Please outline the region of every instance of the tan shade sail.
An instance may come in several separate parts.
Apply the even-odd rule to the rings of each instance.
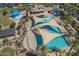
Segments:
[[[41,27],[47,25],[58,27],[62,27],[59,25],[58,24],[53,18],[52,20],[46,23],[35,25],[37,26],[31,27],[34,28]]]
[[[47,23],[47,25],[53,26],[57,26],[55,27],[59,26],[57,22],[53,19],[53,20]]]
[[[37,28],[40,32],[43,38],[44,45],[45,44],[46,44],[51,40],[59,36],[64,35],[62,34],[56,34],[50,33],[42,29],[38,28]]]
[[[40,22],[44,20],[44,18],[40,18],[36,16],[40,16],[42,15],[46,16],[50,16],[50,15],[46,10],[45,12],[34,15],[33,16],[33,17],[35,21],[35,23],[36,23]]]
[[[44,20],[44,19],[36,17],[37,16],[33,16],[35,23],[35,24]]]

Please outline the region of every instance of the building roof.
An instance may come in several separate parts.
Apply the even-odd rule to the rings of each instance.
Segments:
[[[51,11],[54,10],[50,7],[45,7],[42,5],[36,5],[33,9],[32,7],[32,11],[35,12],[42,12],[47,11]]]
[[[0,32],[0,37],[10,36],[14,36],[15,34],[15,28],[10,28],[6,29],[1,29]]]
[[[45,10],[44,9],[34,8],[31,10],[34,12],[44,12]]]
[[[4,3],[0,3],[0,8],[6,8],[7,6],[8,5]]]
[[[47,7],[46,10],[49,11],[53,11],[52,7]]]

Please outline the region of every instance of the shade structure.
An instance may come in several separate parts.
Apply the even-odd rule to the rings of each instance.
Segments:
[[[40,28],[43,28],[48,32],[55,34],[61,34],[62,33],[60,29],[60,28],[54,26],[46,25]]]
[[[50,20],[52,18],[48,16],[50,16],[49,12],[48,14],[47,11],[46,12],[38,14],[39,15],[35,14],[37,15],[33,15],[33,16],[35,23],[35,24],[44,20]],[[46,16],[42,18],[41,18],[37,16],[41,16],[42,15]]]
[[[36,28],[38,29],[40,33],[39,33],[42,37],[43,42],[42,44],[43,44],[47,47],[45,48],[52,49],[60,49],[69,47],[68,43],[69,44],[69,42],[67,40],[67,39],[62,32],[60,35],[59,33],[55,33],[49,32],[42,28]],[[38,42],[40,42],[41,41],[42,42],[40,39],[40,36]]]
[[[35,25],[34,27],[41,27],[47,25],[53,26],[60,27],[60,26],[55,19],[54,20],[51,16],[47,16],[44,18],[39,18],[41,17],[32,16],[34,17]],[[44,15],[44,13],[50,14],[46,12],[43,13],[40,15]]]
[[[45,19],[39,18],[37,17],[33,15],[33,16],[35,23],[35,24],[44,20]]]
[[[17,10],[13,10],[12,14],[11,12],[11,17],[15,18],[16,16],[20,15],[21,11]]]
[[[63,27],[57,23],[57,21],[50,16],[49,15],[47,19],[45,18],[42,19],[44,20],[39,21],[36,19],[36,21],[38,21],[35,25],[36,26],[32,27],[32,30],[37,29],[38,29],[38,32],[39,30],[41,37],[42,35],[43,44],[49,49],[55,49],[53,48],[60,49],[66,47],[68,47],[67,41],[64,35],[64,33],[62,33],[60,29],[63,29]],[[40,19],[41,19],[41,18],[40,17]],[[40,39],[39,40],[40,42]]]
[[[47,48],[52,49],[60,49],[69,47],[69,43],[67,39],[64,35],[60,35],[62,36],[59,36],[55,38],[50,40],[46,45]]]
[[[60,24],[59,26],[58,23],[53,19],[47,22],[39,22],[34,26],[31,28],[34,29],[38,27],[42,27],[46,25],[53,26],[61,28]]]
[[[59,27],[58,22],[57,24],[56,20],[53,20],[49,22],[48,21],[47,25],[54,26],[55,26]]]
[[[52,18],[48,16],[44,17],[46,18],[41,18],[34,16],[32,17],[34,17],[35,25],[37,25],[37,24],[42,22],[46,23],[52,20]]]
[[[48,25],[58,27],[60,27],[60,25],[58,25],[58,23],[54,20],[52,20],[48,22],[38,22],[36,26],[40,27],[43,26]]]
[[[45,44],[46,45],[50,40],[62,35],[64,34],[56,34],[50,33],[42,29],[38,28],[37,28],[40,32],[43,38],[43,44]]]

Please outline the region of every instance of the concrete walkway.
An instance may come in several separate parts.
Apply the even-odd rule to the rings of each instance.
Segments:
[[[28,42],[30,47],[30,49],[35,50],[36,50],[37,46],[36,39],[34,33],[30,30],[28,30],[27,34],[28,38]]]
[[[24,47],[29,51],[30,49],[35,50],[36,50],[37,45],[36,38],[33,32],[30,30],[32,25],[32,20],[31,22],[30,18],[28,22],[26,22],[26,26],[27,32],[23,42]]]

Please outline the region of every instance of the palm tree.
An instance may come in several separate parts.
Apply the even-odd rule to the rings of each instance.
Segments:
[[[16,27],[14,26],[17,24],[13,23],[10,25],[10,28]]]
[[[75,26],[78,31],[79,31],[79,23],[76,23],[76,26]]]
[[[49,52],[47,48],[44,46],[39,47],[38,49],[34,51],[33,50],[27,51],[29,52],[25,55],[32,56],[47,56]]]
[[[19,30],[20,30],[21,26],[20,24],[19,24],[16,29]]]
[[[18,57],[18,41],[16,41],[15,49],[16,47],[15,52],[15,53]]]
[[[25,54],[28,56],[37,56],[38,54],[38,53],[32,50],[29,51]]]
[[[76,51],[79,50],[78,47],[79,46],[79,41],[78,40],[75,40],[72,44],[70,49],[66,55],[71,55],[74,54],[74,52],[72,50],[74,50]],[[75,53],[76,53],[76,52]]]
[[[79,49],[76,49],[75,52],[73,52],[69,55],[74,56],[79,56]]]
[[[3,45],[4,45],[8,44],[9,41],[6,36],[3,41]]]
[[[0,30],[2,28],[1,24],[0,26]]]
[[[75,46],[75,44],[73,44],[70,49],[68,53],[65,55],[70,55],[71,52]]]
[[[49,52],[45,45],[42,46],[37,50],[39,54],[38,55],[44,56],[48,55],[48,51]]]

